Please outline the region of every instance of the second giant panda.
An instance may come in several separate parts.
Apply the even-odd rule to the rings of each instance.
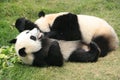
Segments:
[[[35,28],[32,26],[37,25],[42,32],[46,32],[45,34],[51,38],[61,40],[72,41],[76,40],[80,40],[88,44],[92,41],[94,41],[100,47],[101,51],[100,57],[101,55],[102,57],[106,56],[108,52],[114,50],[118,47],[119,43],[119,41],[117,35],[112,27],[104,20],[100,18],[94,16],[84,15],[78,15],[67,12],[63,12],[50,14],[45,15],[45,13],[44,12],[40,12],[39,15],[40,18],[38,19],[33,23],[30,21],[24,18],[21,18],[16,21],[16,26],[18,30],[23,29],[20,31],[27,29]]]
[[[31,30],[26,30],[20,33],[16,38],[16,39],[11,40],[11,43],[15,43],[15,49],[17,54],[25,64],[36,66],[40,66],[38,67],[45,66],[62,66],[64,62],[64,61],[79,62],[96,62],[98,59],[100,52],[100,51],[97,45],[93,42],[90,43],[90,45],[80,45],[80,41],[67,41],[51,39],[48,38],[43,35],[42,34],[37,28],[35,28]],[[84,49],[85,46],[87,50]]]

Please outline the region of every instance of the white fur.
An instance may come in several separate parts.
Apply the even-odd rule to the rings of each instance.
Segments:
[[[24,63],[29,64],[31,65],[33,61],[34,57],[34,56],[30,53],[35,52],[41,49],[41,42],[38,40],[35,41],[30,39],[30,36],[33,35],[37,37],[38,39],[40,35],[41,35],[43,34],[39,34],[39,30],[38,32],[36,28],[32,30],[27,34],[25,33],[29,31],[28,30],[21,33],[17,36],[17,41],[15,45],[15,48],[18,56],[22,59]],[[25,51],[27,54],[27,56],[23,57],[20,56],[18,52],[21,48],[26,48]]]
[[[117,49],[119,41],[117,36],[113,28],[104,20],[94,16],[82,15],[78,15],[78,19],[80,27],[81,32],[83,36],[84,41],[88,43],[90,43],[92,39],[93,38],[94,38],[101,35],[109,39],[110,41],[110,46],[109,44],[110,47],[115,49],[116,47]]]
[[[30,53],[35,52],[36,52],[40,50],[42,48],[41,45],[41,41],[37,38],[37,41],[32,40],[31,41],[30,36],[33,35],[37,37],[41,34],[35,27],[33,30],[32,30],[27,34],[25,33],[29,31],[28,30],[21,33],[17,36],[17,41],[15,45],[15,48],[17,52],[17,54],[22,60],[25,64],[27,64],[31,65],[32,64],[34,59],[34,55]],[[68,41],[60,40],[50,39],[50,41],[58,41],[58,44],[59,42],[61,52],[65,61],[67,61],[69,57],[72,53],[72,52],[78,48],[79,47],[83,48],[82,47],[82,43],[81,46],[79,45],[80,43],[79,39],[78,41]],[[27,56],[23,57],[20,56],[18,52],[21,48],[22,48],[25,47],[26,48],[25,52],[27,53]],[[88,51],[88,49],[86,45],[85,44],[84,47],[86,46],[86,50]]]
[[[62,54],[65,61],[67,61],[69,57],[76,48],[77,48],[80,41],[67,41],[59,40],[58,43],[59,43]]]
[[[118,49],[119,40],[117,36],[117,35],[112,27],[104,20],[100,18],[94,16],[84,15],[77,15],[78,21],[80,26],[80,30],[82,34],[83,40],[84,42],[89,43],[90,43],[92,39],[96,37],[101,35],[107,38],[110,42],[109,46],[111,49],[112,50],[116,49],[117,47]],[[56,17],[57,17],[64,14],[68,14],[68,12],[60,12],[62,13],[58,13],[45,15],[45,17],[41,17],[35,21],[35,25],[36,23],[42,31],[45,32],[49,32],[50,30],[49,25],[52,25]]]
[[[36,23],[39,27],[41,31],[45,32],[49,32],[50,30],[50,28],[49,28],[53,23],[56,18],[57,17],[64,14],[67,14],[69,12],[60,12],[62,13],[57,13],[45,15],[44,17],[41,17],[35,21],[35,25]]]
[[[34,58],[33,54],[27,54],[27,56],[23,57],[19,56],[24,63],[30,65],[32,65]]]
[[[50,39],[52,41],[57,41],[59,44],[61,52],[65,61],[68,61],[69,58],[73,51],[74,51],[79,48],[82,49],[86,50],[84,51],[89,51],[89,49],[88,45],[86,45],[82,43],[80,43],[80,40],[72,41],[66,41],[62,40]]]

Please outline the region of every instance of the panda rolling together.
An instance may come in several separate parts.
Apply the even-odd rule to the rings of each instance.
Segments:
[[[79,40],[77,41],[68,41],[52,39],[46,37],[36,28],[35,28],[31,30],[26,30],[20,33],[15,39],[11,40],[11,43],[15,43],[15,49],[17,54],[25,64],[41,67],[44,66],[62,66],[64,62],[64,61],[79,62],[96,62],[98,59],[100,52],[99,48],[98,47],[94,42],[91,42],[88,46],[87,44],[82,45]],[[86,49],[84,48],[85,46],[86,48]]]
[[[34,28],[37,25],[41,31],[45,33],[49,38],[51,38],[59,40],[74,41],[79,40],[87,44],[91,44],[89,43],[92,42],[92,41],[96,43],[100,49],[101,51],[100,56],[103,57],[107,55],[108,53],[109,52],[115,50],[117,47],[118,49],[119,41],[117,35],[112,27],[104,20],[100,18],[94,16],[84,15],[78,15],[67,12],[63,12],[50,14],[45,15],[45,13],[44,12],[40,12],[39,15],[39,19],[37,19],[34,23],[29,20],[28,20],[24,18],[20,18],[16,20],[16,27],[20,32],[24,30],[30,30]]]

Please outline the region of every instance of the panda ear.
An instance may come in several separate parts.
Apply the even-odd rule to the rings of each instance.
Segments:
[[[15,23],[15,26],[19,32],[20,32],[24,31],[25,27],[25,18],[23,16],[22,18],[18,18]]]
[[[15,44],[17,40],[18,39],[13,39],[8,42],[10,43],[13,44],[11,43]]]
[[[45,12],[44,11],[40,11],[38,14],[38,17],[44,17],[45,16]]]

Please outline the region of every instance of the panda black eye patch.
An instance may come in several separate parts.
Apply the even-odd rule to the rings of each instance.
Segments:
[[[30,36],[30,39],[34,40],[35,41],[36,41],[36,37],[34,36]]]
[[[30,32],[28,31],[27,31],[26,34]]]

